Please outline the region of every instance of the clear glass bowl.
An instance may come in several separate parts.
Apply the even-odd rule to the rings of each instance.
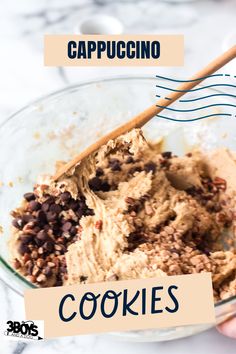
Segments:
[[[0,238],[0,276],[5,283],[17,292],[23,296],[24,289],[35,287],[13,270],[9,262],[9,253],[7,245],[11,221],[9,212],[18,205],[23,193],[31,190],[38,174],[53,173],[55,161],[69,159],[94,141],[99,137],[143,110],[156,101],[156,94],[161,94],[155,86],[162,81],[153,78],[139,77],[121,77],[85,83],[73,86],[45,97],[27,106],[12,116],[0,126],[0,137],[1,141],[0,162],[2,167],[0,173],[0,224],[4,230]],[[143,128],[147,139],[155,140],[165,137],[164,149],[173,151],[177,154],[182,154],[196,146],[207,149],[223,146],[236,150],[235,132],[236,126],[236,120],[229,117],[216,116],[209,119],[188,123],[181,123],[169,121],[159,118],[154,118]],[[159,341],[179,338],[203,331],[212,326],[200,325],[155,330],[122,332],[114,335],[137,341]],[[236,297],[232,297],[215,305],[217,324],[236,313]],[[204,93],[208,95],[215,95],[208,99],[208,105],[222,102],[233,105],[233,98],[217,96],[221,92],[207,89]],[[202,115],[218,114],[222,111],[214,106],[207,109],[201,110]],[[163,115],[187,119],[187,114],[164,111]],[[199,101],[184,104],[184,108],[193,107],[199,107]],[[199,93],[193,92],[188,94],[189,99],[199,98]],[[227,106],[220,108],[226,113],[232,112],[232,107]],[[190,114],[191,118],[200,112],[197,111]],[[177,102],[172,108],[180,107]]]

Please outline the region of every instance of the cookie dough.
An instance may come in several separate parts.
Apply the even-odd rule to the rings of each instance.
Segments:
[[[101,147],[99,151],[77,165],[69,175],[65,176],[55,183],[51,177],[43,177],[35,187],[32,193],[26,193],[21,206],[13,211],[13,229],[10,246],[16,269],[38,286],[55,286],[63,284],[89,283],[93,282],[206,272],[212,272],[215,301],[236,295],[236,254],[234,249],[236,172],[236,161],[235,154],[225,149],[220,149],[209,153],[194,151],[182,157],[178,157],[169,152],[160,152],[160,145],[147,142],[140,130],[134,130]],[[224,234],[226,242],[222,243]]]

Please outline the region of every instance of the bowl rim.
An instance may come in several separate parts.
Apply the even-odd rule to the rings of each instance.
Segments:
[[[75,91],[79,88],[88,86],[93,85],[99,83],[117,81],[136,80],[153,81],[159,78],[155,76],[145,75],[133,75],[113,75],[106,77],[98,77],[92,80],[86,80],[76,83],[67,86],[61,89],[51,92],[47,94],[43,95],[36,99],[31,101],[27,104],[13,113],[3,121],[0,125],[0,130],[10,121],[23,112],[31,109],[34,110],[36,106],[43,102],[51,99],[55,99],[65,94]],[[4,271],[6,271],[17,278],[30,288],[33,289],[39,288],[30,282],[23,276],[18,272],[12,268],[4,258],[0,254],[0,266],[5,268]],[[236,295],[217,302],[214,306],[218,308],[226,304],[230,304],[236,302]],[[21,296],[23,296],[23,294],[5,280],[0,273],[0,280],[8,287]],[[213,88],[208,89],[219,93],[225,93],[225,91]],[[160,81],[164,81],[163,79],[159,79]],[[201,83],[198,85],[201,86]]]

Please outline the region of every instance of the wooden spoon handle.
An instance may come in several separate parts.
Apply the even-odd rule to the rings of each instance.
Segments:
[[[115,129],[111,132],[105,135],[98,140],[87,148],[73,159],[62,167],[54,177],[54,180],[58,180],[61,176],[76,165],[80,161],[85,158],[92,153],[98,150],[101,146],[105,144],[110,140],[114,139],[123,134],[135,128],[140,128],[152,118],[158,114],[164,109],[181,97],[187,92],[196,86],[201,82],[208,76],[212,74],[236,57],[236,45],[218,57],[188,80],[184,82],[176,88],[177,91],[171,92],[168,96],[168,100],[161,98],[153,105],[130,120],[124,124]]]

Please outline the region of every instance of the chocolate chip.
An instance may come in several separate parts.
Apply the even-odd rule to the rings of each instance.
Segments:
[[[35,219],[33,215],[29,214],[23,214],[22,219],[25,224],[31,222],[35,221]]]
[[[42,202],[42,210],[45,212],[49,211],[50,204],[48,202],[44,202],[43,204]]]
[[[16,228],[20,230],[22,229],[24,225],[23,226],[23,222],[21,218],[16,218],[12,220],[12,225]]]
[[[50,211],[46,213],[47,221],[50,222],[55,221],[57,218],[57,214],[54,212]]]
[[[37,237],[35,238],[35,242],[37,246],[37,247],[41,247],[43,245],[44,241],[39,239]]]
[[[99,166],[96,170],[96,177],[99,177],[104,175],[104,172],[102,168],[100,167]]]
[[[77,232],[77,230],[75,226],[72,226],[70,229],[70,234],[73,236],[75,236]]]
[[[72,223],[68,221],[62,226],[62,230],[65,232],[68,232],[71,228],[72,227]]]
[[[114,172],[117,171],[121,171],[121,166],[118,164],[114,164],[111,166],[111,170]]]
[[[45,224],[47,222],[47,218],[45,212],[42,210],[41,210],[38,212],[37,219],[40,224]]]
[[[66,266],[62,265],[60,269],[61,273],[63,273],[63,274],[67,273],[67,269]]]
[[[126,159],[125,163],[128,164],[135,162],[134,161],[133,157],[131,156],[130,156]]]
[[[121,164],[119,160],[114,158],[112,159],[110,159],[109,164],[109,168],[110,166],[111,170],[115,172],[116,171],[121,171]]]
[[[29,202],[33,200],[35,200],[36,197],[35,197],[34,193],[28,192],[30,193],[25,193],[24,196],[25,200]]]
[[[60,225],[58,224],[56,224],[52,226],[52,230],[54,235],[58,236],[60,232]]]
[[[132,213],[133,212],[138,213],[140,210],[140,205],[137,201],[135,204],[131,205],[129,205],[128,209],[128,213]]]
[[[63,192],[60,196],[61,201],[64,202],[68,202],[70,200],[71,196],[71,194],[70,193],[66,191],[67,192]]]
[[[212,208],[214,212],[220,212],[222,209],[221,205],[219,203],[214,205],[213,206]]]
[[[84,211],[82,209],[78,209],[76,212],[76,214],[79,220],[84,214]]]
[[[41,208],[41,204],[38,202],[34,200],[32,201],[30,201],[28,205],[29,210],[32,211],[36,211],[40,209]]]
[[[163,154],[161,154],[163,158],[164,158],[168,159],[172,157],[172,152],[168,151],[164,152],[161,153]]]
[[[73,199],[68,203],[68,208],[74,210],[72,211],[76,211],[79,207],[79,202]]]
[[[21,234],[19,238],[20,239],[22,243],[27,244],[28,244],[33,240],[33,236],[29,234]]]
[[[51,226],[47,224],[45,225],[44,225],[43,229],[47,232],[50,230]]]
[[[169,168],[171,165],[171,163],[169,159],[162,159],[164,160],[160,160],[160,165],[161,165],[163,169],[169,169]]]
[[[131,233],[130,233],[128,237],[128,247],[129,251],[132,251],[141,244],[145,242],[145,239],[142,233],[137,232],[139,231],[135,231]]]
[[[155,173],[156,171],[156,164],[153,162],[151,161],[147,163],[144,165],[144,170],[147,172],[153,171],[151,172]]]
[[[89,186],[91,189],[91,190],[95,191],[99,191],[101,189],[102,181],[99,177],[93,177],[93,178],[89,180]]]
[[[87,206],[85,200],[84,201],[83,199],[79,201],[78,204],[78,205],[81,210],[86,210],[87,208]]]
[[[105,182],[102,182],[100,189],[101,187],[101,191],[106,192],[108,192],[110,190],[110,186],[108,182],[104,181]]]
[[[42,241],[46,241],[48,238],[48,236],[46,232],[47,231],[41,230],[37,233],[36,237],[38,237],[36,238]]]
[[[210,256],[210,250],[208,248],[204,248],[203,250],[203,254],[204,253],[208,256]]]
[[[129,171],[129,174],[134,174],[136,172],[141,172],[142,170],[140,166],[134,166],[136,167],[132,167]]]
[[[18,252],[22,255],[24,255],[26,253],[30,253],[30,251],[28,245],[26,243],[20,242],[18,248]]]
[[[49,196],[45,201],[46,203],[51,204],[55,202],[55,198],[53,196]]]
[[[51,213],[52,212],[58,214],[62,211],[62,210],[61,206],[58,204],[55,203],[51,205],[49,209]]]
[[[205,244],[201,243],[197,246],[198,251],[199,250],[208,256],[210,256],[210,250]]]
[[[200,187],[190,186],[192,187],[187,188],[185,191],[192,196],[198,196],[203,194],[204,192],[202,188]]]
[[[91,216],[95,215],[93,210],[91,209],[87,209],[85,212],[86,217],[87,216]]]
[[[54,249],[54,243],[52,241],[48,241],[44,243],[43,247],[46,251],[51,253]]]
[[[120,164],[120,160],[116,158],[110,158],[110,160],[108,162],[109,166],[113,166],[112,165],[117,163]]]

